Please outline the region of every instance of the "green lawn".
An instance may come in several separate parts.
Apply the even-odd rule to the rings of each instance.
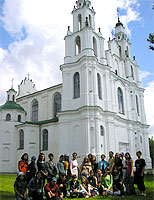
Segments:
[[[14,188],[13,187],[16,176],[17,175],[11,174],[0,174],[0,200],[15,200],[14,192]],[[128,200],[134,200],[132,199],[139,200],[150,200],[154,199],[154,176],[150,175],[146,175],[148,176],[145,176],[145,183],[147,192],[147,196],[145,197],[140,196],[140,193],[138,191],[136,187],[135,186],[136,190],[137,196],[128,196],[123,198],[121,197],[115,197],[115,196],[104,198],[106,197],[96,197],[93,199],[102,199],[107,200],[105,199],[111,200],[109,199],[114,200],[119,199],[119,200],[123,199]],[[76,199],[74,198],[74,200],[78,200]]]

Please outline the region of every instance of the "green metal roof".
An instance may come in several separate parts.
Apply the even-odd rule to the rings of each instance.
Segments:
[[[7,101],[4,105],[0,106],[0,110],[7,109],[12,109],[16,110],[25,111],[23,107],[20,106],[20,105],[13,101]]]
[[[18,93],[12,88],[7,91],[7,92],[12,91]]]
[[[54,119],[44,120],[45,121],[32,122],[26,121],[25,124],[29,124],[40,125],[47,124],[55,122],[58,122],[58,118],[56,117],[52,118]]]
[[[118,24],[117,22],[116,27],[121,26],[119,25],[123,26],[123,25],[119,18],[118,19]]]

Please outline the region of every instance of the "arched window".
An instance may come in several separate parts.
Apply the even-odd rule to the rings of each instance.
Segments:
[[[140,134],[140,142],[142,145],[142,136]]]
[[[37,100],[33,100],[32,105],[32,122],[37,122],[38,120],[38,101]]]
[[[91,15],[89,15],[89,26],[92,27],[92,24]]]
[[[21,122],[21,115],[18,115],[18,122]]]
[[[61,94],[60,93],[56,93],[54,97],[54,117],[56,117],[56,114],[61,111]]]
[[[97,56],[97,42],[94,36],[93,39],[93,45],[94,55]]]
[[[48,150],[48,130],[44,129],[46,130],[43,130],[43,135],[42,133],[43,139],[43,140],[42,143],[43,141],[42,146],[42,150],[44,151]]]
[[[82,28],[82,18],[80,13],[78,16],[78,30],[80,31]]]
[[[103,136],[104,136],[104,131],[105,133],[104,128],[101,124],[100,129],[100,135]]]
[[[10,95],[8,95],[8,102],[10,99]]]
[[[19,149],[24,149],[24,132],[25,131],[21,130],[19,132]]]
[[[8,113],[6,116],[6,121],[10,121],[11,119],[11,115]]]
[[[78,72],[77,71],[74,75],[73,79],[74,91],[74,98],[79,98],[80,96],[80,76]]]
[[[101,77],[99,73],[97,73],[97,77],[98,87],[98,93],[99,99],[102,99],[102,94],[101,81]]]
[[[115,74],[118,75],[119,69],[119,64],[116,58],[115,60],[115,64],[114,62],[115,68]]]
[[[132,65],[131,67],[131,76],[134,81],[134,71]]]
[[[75,40],[75,54],[77,55],[81,53],[81,43],[80,36],[77,36]]]
[[[15,95],[12,96],[12,101],[15,101]]]
[[[119,56],[121,59],[122,55],[121,46],[119,46]]]
[[[124,108],[123,95],[122,90],[119,86],[117,90],[118,97],[118,101],[119,113],[124,114]]]
[[[139,116],[140,115],[139,110],[139,109],[138,96],[136,94],[136,105],[137,115]]]

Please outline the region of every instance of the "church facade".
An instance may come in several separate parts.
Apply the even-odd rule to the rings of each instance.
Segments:
[[[78,157],[80,163],[83,159],[83,157],[89,153],[95,154],[98,160],[103,152],[107,157],[109,151],[118,152],[130,152],[133,159],[136,159],[136,151],[141,150],[146,161],[147,168],[151,168],[151,161],[149,152],[148,129],[144,107],[144,90],[141,86],[139,75],[139,68],[134,56],[131,60],[131,44],[127,38],[123,25],[119,19],[115,27],[115,37],[108,40],[108,50],[104,50],[104,40],[100,28],[97,33],[95,30],[95,12],[89,0],[77,0],[72,12],[73,18],[73,31],[68,27],[67,35],[65,37],[65,52],[64,63],[60,67],[62,74],[62,83],[40,91],[36,91],[35,84],[27,77],[19,84],[18,93],[12,88],[7,92],[7,100],[5,104],[0,106],[0,150],[1,154],[0,161],[0,172],[17,172],[17,163],[24,152],[28,153],[30,157],[33,155],[37,156],[40,152],[44,152],[47,156],[49,152],[54,153],[56,162],[60,154],[78,152]]]

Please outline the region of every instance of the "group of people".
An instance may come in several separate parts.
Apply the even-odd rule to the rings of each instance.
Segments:
[[[112,151],[110,151],[108,160],[104,159],[107,157],[103,154],[101,155],[101,159],[98,163],[95,155],[89,154],[85,156],[83,161],[79,167],[77,159],[77,153],[72,153],[72,158],[69,162],[69,154],[60,155],[59,160],[55,165],[54,159],[54,155],[50,152],[48,156],[48,161],[45,161],[45,153],[40,153],[36,162],[36,156],[32,156],[29,164],[28,159],[28,154],[24,153],[18,163],[19,172],[15,181],[14,186],[16,200],[27,200],[31,199],[36,200],[43,200],[43,192],[45,195],[47,200],[57,200],[65,198],[81,197],[84,198],[94,197],[100,195],[100,196],[117,195],[121,196],[130,195],[135,195],[134,184],[137,184],[139,190],[142,196],[146,196],[146,189],[144,183],[144,169],[146,164],[144,159],[140,157],[143,155],[139,150],[136,154],[137,158],[134,165],[131,157],[129,152],[124,154],[123,152],[114,154]],[[26,193],[28,188],[28,194]]]

